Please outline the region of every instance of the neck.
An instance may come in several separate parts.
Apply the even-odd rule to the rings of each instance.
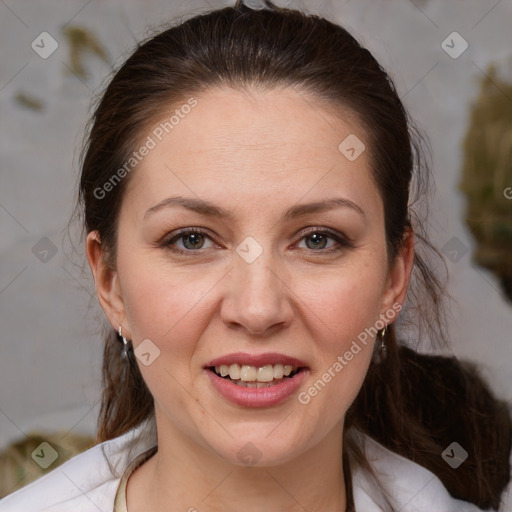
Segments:
[[[261,511],[276,510],[291,512],[301,511],[346,512],[346,496],[342,460],[342,424],[337,426],[316,445],[293,459],[275,466],[255,467],[234,465],[196,443],[171,424],[166,416],[157,414],[158,452],[131,475],[127,487],[127,504],[130,512],[139,510],[168,511],[171,503],[174,509],[191,512],[206,511],[233,512],[241,510]]]

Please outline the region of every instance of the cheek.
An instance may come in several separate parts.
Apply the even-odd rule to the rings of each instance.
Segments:
[[[318,333],[311,333],[313,339],[323,340],[324,348],[330,355],[334,351],[340,351],[363,331],[374,325],[379,318],[381,301],[383,276],[386,270],[376,261],[370,264],[363,264],[348,268],[341,268],[334,272],[327,274],[317,275],[295,282],[294,293],[304,305],[304,311],[310,319],[310,323],[317,325]]]
[[[155,338],[155,343],[164,341],[168,344],[175,340],[194,338],[190,329],[194,330],[194,323],[189,320],[197,316],[202,310],[208,291],[216,282],[210,274],[197,274],[190,268],[184,271],[167,268],[162,268],[158,265],[152,266],[147,263],[141,265],[133,261],[126,264],[127,271],[122,275],[121,265],[119,269],[120,279],[123,283],[123,293],[126,310],[131,325],[133,338],[137,342],[144,338]],[[187,336],[183,335],[186,329]]]
[[[138,361],[138,365],[145,382],[157,402],[165,402],[164,409],[170,411],[188,411],[192,415],[196,405],[190,399],[191,394],[182,392],[184,388],[192,389],[195,373],[190,371],[195,361],[194,354],[197,348],[197,342],[206,328],[209,318],[206,312],[208,293],[219,279],[211,273],[197,273],[191,268],[181,270],[166,268],[156,262],[150,265],[148,257],[138,260],[133,256],[118,262],[118,270],[123,287],[123,293],[127,317],[132,335],[134,351],[144,341],[148,339],[157,346],[160,352],[157,358],[147,366]],[[187,413],[172,418],[185,429],[191,428],[186,419]]]
[[[340,269],[331,275],[317,276],[308,282],[303,281],[299,287],[297,283],[294,292],[302,299],[304,314],[307,318],[306,324],[311,331],[311,338],[316,355],[315,359],[318,363],[311,371],[310,386],[305,389],[299,399],[304,408],[304,414],[313,417],[318,414],[325,418],[325,428],[344,415],[356,396],[365,378],[372,355],[375,332],[374,328],[380,313],[381,286],[384,267],[376,262],[368,266],[363,265],[358,269]]]

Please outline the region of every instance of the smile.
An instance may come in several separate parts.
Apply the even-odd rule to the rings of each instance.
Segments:
[[[213,390],[221,398],[241,407],[258,408],[276,406],[286,401],[299,391],[309,373],[309,368],[304,361],[284,354],[274,353],[255,354],[243,353],[232,353],[210,361],[204,366],[204,371]]]
[[[222,365],[210,367],[210,371],[215,372],[218,376],[231,381],[237,385],[249,388],[260,388],[273,386],[280,383],[284,379],[294,377],[301,369],[290,365],[279,364],[262,366],[258,367],[249,365],[230,364],[232,365]]]

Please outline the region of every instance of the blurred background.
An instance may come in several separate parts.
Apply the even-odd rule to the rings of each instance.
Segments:
[[[75,206],[79,154],[91,103],[138,42],[161,25],[235,2],[207,0],[44,0],[0,0],[0,323],[0,453],[0,496],[13,491],[88,446],[94,434],[99,407],[102,347],[101,327],[103,319],[75,225],[68,236],[68,224]],[[480,363],[481,372],[499,397],[512,402],[512,57],[512,0],[384,0],[278,1],[274,3],[319,14],[347,28],[390,73],[413,120],[430,139],[437,192],[431,202],[430,237],[447,259],[449,274],[448,288],[455,300],[449,317],[448,333],[455,356]],[[56,450],[58,460],[45,469],[34,455],[45,439]]]

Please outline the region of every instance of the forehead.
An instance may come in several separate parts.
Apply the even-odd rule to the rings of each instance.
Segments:
[[[245,150],[249,153],[259,150],[261,154],[277,156],[281,153],[292,152],[298,156],[302,154],[319,157],[326,152],[336,152],[342,136],[356,132],[364,139],[362,129],[349,111],[334,110],[333,105],[321,102],[306,92],[291,87],[282,89],[241,89],[221,88],[211,89],[196,97],[197,105],[187,114],[181,117],[169,133],[161,134],[172,145],[171,137],[188,154],[214,153],[227,152],[226,158],[238,158],[232,149]],[[169,112],[162,112],[162,118],[154,124],[156,130],[161,124],[165,129],[165,122],[169,117]],[[181,110],[186,102],[171,109]]]
[[[350,112],[337,109],[306,92],[293,88],[267,90],[218,88],[209,90],[194,96],[195,104],[194,108],[181,108],[191,102],[186,100],[165,111],[142,135],[141,141],[151,137],[155,145],[138,165],[131,178],[127,193],[137,192],[137,196],[150,195],[155,200],[176,188],[185,193],[203,197],[218,189],[263,196],[277,190],[306,194],[307,190],[324,190],[341,185],[347,190],[371,186],[372,182],[366,150],[356,160],[350,161],[339,148],[348,137],[356,137],[363,145],[365,138],[362,127]]]

